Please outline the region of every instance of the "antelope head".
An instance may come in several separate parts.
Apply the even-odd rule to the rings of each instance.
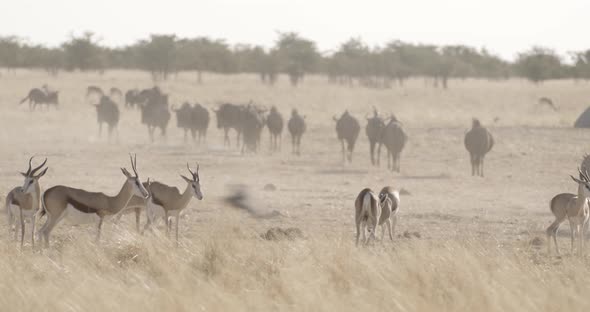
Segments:
[[[134,175],[130,174],[126,168],[120,168],[127,179],[127,182],[132,188],[134,195],[145,198],[149,198],[149,193],[146,188],[142,184],[137,172],[136,167],[136,154],[133,158],[130,154],[130,159],[133,172],[134,170]]]
[[[192,177],[192,179],[190,179],[184,176],[185,175],[180,175],[190,186],[193,193],[193,196],[199,200],[203,200],[203,195],[201,189],[199,173],[199,165],[197,164],[196,172],[193,172],[190,167],[188,163],[187,164],[187,168]]]
[[[29,166],[27,172],[23,173],[22,171],[21,174],[25,178],[22,190],[23,190],[23,193],[31,193],[35,191],[35,187],[34,186],[42,176],[44,176],[48,169],[48,167],[46,168],[38,174],[36,173],[47,163],[47,157],[41,165],[33,169],[32,168],[32,162],[33,156],[29,160]]]
[[[583,172],[579,167],[578,169],[579,175],[579,179],[576,178],[570,175],[571,178],[581,186],[583,186],[583,191],[586,196],[586,197],[590,197],[590,177],[588,177],[588,173],[587,172]]]
[[[391,200],[388,195],[387,193],[382,193],[380,194],[379,195],[379,199],[380,207],[385,207],[385,205],[390,204],[391,207]]]

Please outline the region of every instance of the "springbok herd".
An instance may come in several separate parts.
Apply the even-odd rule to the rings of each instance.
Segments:
[[[42,194],[39,181],[47,171],[47,159],[33,169],[31,156],[26,172],[21,173],[25,179],[23,185],[15,188],[6,195],[6,205],[10,235],[17,239],[19,232],[21,237],[20,244],[24,245],[25,223],[30,223],[33,247],[36,237],[48,246],[51,232],[64,217],[97,222],[98,226],[96,240],[100,239],[101,228],[106,217],[115,216],[119,217],[128,212],[135,212],[137,230],[143,232],[153,228],[153,224],[163,217],[167,233],[171,232],[174,220],[176,239],[178,243],[179,217],[192,198],[202,199],[198,164],[194,170],[187,164],[189,176],[181,176],[186,183],[186,189],[181,193],[178,189],[159,182],[141,181],[137,169],[136,157],[131,158],[132,173],[122,167],[125,180],[118,194],[112,197],[99,192],[94,192],[61,185],[51,187]],[[111,88],[108,95],[97,86],[88,86],[86,94],[87,99],[97,99],[96,110],[100,134],[103,122],[109,129],[109,135],[116,130],[120,114],[115,98],[124,99],[127,109],[139,108],[141,112],[141,122],[147,126],[149,137],[153,141],[156,127],[164,137],[171,114],[176,113],[178,127],[183,129],[186,142],[189,133],[200,143],[206,139],[210,118],[208,109],[198,103],[192,105],[185,101],[179,108],[168,106],[168,96],[157,87],[143,90],[132,89],[124,93],[117,88]],[[259,151],[261,133],[264,127],[269,129],[271,151],[280,150],[283,127],[287,127],[292,139],[292,153],[299,155],[302,135],[306,132],[306,118],[294,109],[288,122],[284,123],[282,115],[274,106],[269,110],[251,103],[241,105],[222,103],[214,110],[217,121],[217,128],[224,130],[224,145],[230,146],[229,132],[233,129],[237,134],[236,145],[241,147],[242,153]],[[572,253],[576,248],[574,241],[578,241],[577,249],[581,253],[584,247],[584,234],[587,230],[590,213],[588,202],[590,195],[590,157],[586,156],[579,170],[579,177],[571,177],[578,185],[578,194],[562,193],[551,199],[550,208],[556,219],[547,229],[548,251],[551,254],[551,243],[555,244],[555,250],[559,254],[556,235],[560,226],[567,218],[570,224]],[[362,189],[355,201],[356,244],[362,239],[365,244],[376,239],[377,225],[382,227],[382,240],[386,229],[392,241],[400,206],[400,192],[386,185],[378,194],[368,188]],[[365,129],[369,144],[370,159],[373,166],[380,166],[380,153],[382,146],[387,150],[388,168],[400,172],[400,157],[408,138],[402,123],[393,114],[384,118],[374,109],[372,116],[366,116],[367,122]],[[477,119],[473,119],[471,129],[466,133],[463,141],[471,160],[471,171],[473,176],[484,176],[484,158],[494,145],[494,139],[491,134]],[[340,142],[343,162],[352,162],[354,148],[361,130],[361,124],[357,118],[347,111],[334,118],[336,134]],[[20,103],[28,102],[33,111],[38,105],[58,105],[58,93],[44,86],[39,89],[32,89]],[[35,234],[36,219],[45,216],[47,220]],[[142,230],[140,224],[140,216],[143,210],[147,214],[147,222]]]

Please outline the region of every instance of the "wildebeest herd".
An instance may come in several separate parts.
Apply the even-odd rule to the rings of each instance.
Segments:
[[[209,109],[197,102],[191,103],[186,101],[179,107],[169,104],[169,96],[156,86],[142,90],[132,89],[124,93],[116,87],[110,88],[108,94],[97,86],[87,86],[85,98],[93,103],[96,109],[99,137],[102,133],[103,124],[108,127],[109,139],[116,132],[121,114],[117,102],[124,100],[124,106],[128,109],[138,109],[140,113],[140,122],[147,127],[149,140],[155,142],[155,133],[158,128],[162,138],[166,138],[167,130],[172,114],[176,115],[177,127],[184,132],[184,141],[188,141],[189,131],[193,141],[200,144],[206,142],[207,133],[211,120]],[[224,130],[224,146],[231,147],[230,132],[236,132],[235,145],[240,148],[242,153],[250,152],[255,153],[260,150],[261,137],[264,128],[268,128],[270,141],[270,151],[281,151],[283,130],[285,126],[290,134],[293,154],[301,155],[301,138],[307,130],[306,117],[294,109],[286,123],[280,111],[274,106],[269,109],[250,100],[247,104],[223,103],[212,109],[215,114],[218,129]],[[379,166],[382,146],[387,151],[388,169],[397,172],[401,170],[401,154],[409,138],[401,122],[392,114],[382,117],[374,107],[371,117],[367,114],[365,132],[369,142],[369,152],[372,165]],[[464,144],[471,157],[472,175],[483,176],[484,157],[493,148],[494,140],[488,130],[482,126],[478,119],[474,119],[471,129],[465,134]],[[340,142],[343,162],[352,162],[354,149],[361,130],[361,122],[347,110],[338,117],[334,116],[336,136]],[[21,102],[29,101],[31,110],[35,110],[37,105],[58,105],[58,91],[52,91],[45,85],[41,88],[33,88]]]

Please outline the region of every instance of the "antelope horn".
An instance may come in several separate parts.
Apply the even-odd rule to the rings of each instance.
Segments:
[[[133,157],[131,154],[129,154],[131,163],[132,169],[134,172],[136,177],[138,177],[138,174],[136,170],[136,153]]]
[[[32,160],[34,157],[33,155],[31,158],[30,156],[29,162],[29,166],[27,171],[25,175],[29,176],[31,172],[32,164]]]
[[[47,159],[46,157],[42,164],[35,168],[30,172],[30,176],[32,176],[46,164],[47,160]]]
[[[187,164],[187,168],[190,173],[191,173],[193,180],[195,179],[195,173],[191,170],[188,161]]]

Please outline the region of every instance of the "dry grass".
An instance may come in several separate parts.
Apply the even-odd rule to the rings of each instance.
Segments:
[[[570,81],[550,82],[538,87],[522,81],[489,82],[473,80],[452,82],[450,90],[424,88],[422,80],[411,81],[403,88],[372,90],[328,85],[323,78],[310,77],[299,88],[292,88],[283,80],[275,89],[260,85],[253,76],[205,76],[205,85],[195,85],[195,75],[184,74],[161,85],[172,94],[172,103],[197,99],[211,108],[219,100],[245,102],[251,99],[268,106],[275,105],[286,115],[294,107],[307,116],[309,132],[303,138],[301,158],[289,154],[288,137],[284,136],[283,153],[269,154],[266,133],[262,153],[241,157],[236,149],[223,149],[221,135],[213,121],[207,146],[182,145],[182,135],[171,120],[169,141],[149,145],[146,130],[140,126],[137,112],[123,110],[118,144],[96,137],[94,108],[84,102],[85,86],[92,84],[125,88],[150,86],[148,75],[134,72],[109,72],[104,76],[72,73],[53,78],[37,72],[20,72],[0,77],[0,178],[0,198],[22,180],[15,172],[23,169],[30,154],[49,157],[50,172],[42,180],[42,187],[63,184],[114,194],[124,181],[118,167],[127,165],[127,152],[138,152],[138,169],[141,175],[182,187],[179,175],[186,161],[200,161],[205,200],[191,203],[181,221],[181,248],[159,234],[142,237],[133,232],[133,218],[126,218],[121,225],[106,224],[101,245],[92,244],[95,226],[57,225],[50,249],[38,254],[27,245],[21,252],[6,236],[6,225],[0,224],[0,292],[0,305],[4,310],[101,311],[287,310],[500,311],[541,311],[581,310],[589,306],[589,259],[569,256],[559,259],[545,256],[544,229],[552,220],[547,203],[556,193],[576,190],[569,178],[585,152],[590,133],[569,128],[579,113],[586,108],[590,88]],[[410,139],[402,157],[402,174],[395,175],[382,168],[370,168],[365,135],[361,135],[352,165],[342,166],[331,116],[348,109],[360,118],[374,105],[384,112],[394,111],[408,129]],[[354,247],[353,204],[355,195],[366,185],[378,190],[385,184],[406,188],[412,195],[403,196],[396,241],[358,249]],[[498,143],[486,161],[486,179],[471,178],[468,158],[461,141],[473,115],[489,126]],[[249,184],[256,204],[267,211],[278,210],[285,217],[257,220],[228,208],[223,200],[228,184]],[[62,110],[31,113],[16,104],[30,88],[45,83],[61,91]],[[272,227],[300,227],[306,239],[268,241],[259,236]],[[557,113],[536,106],[538,97],[551,97],[561,110]],[[264,191],[265,184],[275,184],[276,191]],[[561,238],[563,252],[568,247],[567,239]]]

